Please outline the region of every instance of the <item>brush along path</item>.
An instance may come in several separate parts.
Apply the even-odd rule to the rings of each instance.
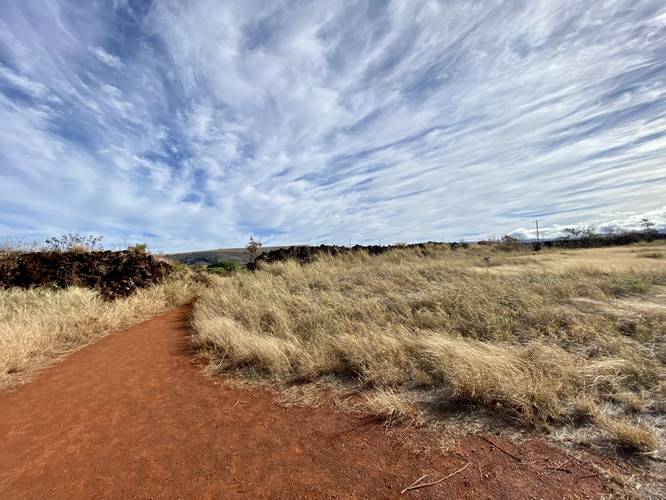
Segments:
[[[471,498],[486,497],[597,498],[610,487],[594,470],[567,460],[566,456],[536,440],[518,447],[492,436],[493,444],[474,437],[462,439],[446,456],[418,454],[405,448],[398,439],[389,439],[381,426],[350,416],[312,408],[283,408],[275,404],[268,393],[222,387],[203,377],[189,355],[187,339],[187,308],[183,308],[104,339],[75,353],[17,390],[0,394],[0,498],[151,498],[294,497],[392,497],[426,473],[421,483],[436,482],[468,464],[465,469],[436,484],[405,493],[424,497]],[[519,457],[520,463],[506,455],[504,449]],[[566,471],[554,467],[567,461]],[[397,431],[407,438],[409,430]]]

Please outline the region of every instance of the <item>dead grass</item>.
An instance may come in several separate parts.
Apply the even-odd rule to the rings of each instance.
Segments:
[[[596,421],[598,425],[612,436],[614,443],[624,451],[635,452],[642,452],[656,450],[659,444],[654,432],[647,425],[626,419],[616,418],[611,418],[604,416],[599,416]]]
[[[0,290],[0,390],[24,381],[34,372],[66,353],[112,331],[122,329],[192,300],[200,287],[191,277],[189,273],[182,270],[161,284],[138,291],[129,297],[109,302],[102,299],[98,292],[82,288],[71,288],[59,290],[39,289],[26,290],[20,289]]]
[[[417,413],[414,407],[406,397],[398,391],[388,388],[378,388],[372,391],[368,391],[363,394],[363,398],[359,405],[361,411],[372,415],[390,425],[397,423],[413,420],[417,418]]]
[[[666,283],[666,268],[658,261],[633,267],[625,261],[631,249],[611,249],[502,254],[489,247],[453,252],[447,249],[397,250],[382,256],[353,255],[321,259],[305,267],[292,262],[272,264],[259,271],[216,281],[216,285],[204,292],[194,309],[195,343],[210,360],[210,369],[271,382],[283,387],[311,382],[331,381],[362,396],[368,407],[387,420],[404,420],[419,411],[436,419],[462,408],[479,409],[496,419],[547,431],[560,427],[593,428],[593,434],[629,449],[649,451],[655,450],[658,415],[649,414],[664,382],[666,315],[657,309],[628,317],[625,309],[596,307],[648,292],[653,285]],[[627,393],[641,394],[641,405]],[[605,257],[610,263],[606,268],[599,259]],[[488,259],[499,264],[489,267]]]
[[[643,258],[658,259],[662,259],[666,257],[666,253],[662,252],[650,251],[646,251],[638,253],[638,256]]]

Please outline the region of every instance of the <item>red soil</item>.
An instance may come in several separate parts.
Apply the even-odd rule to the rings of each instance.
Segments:
[[[571,461],[559,471],[555,468],[568,457],[538,440],[515,446],[495,436],[490,440],[523,461],[519,463],[501,450],[476,436],[462,439],[445,455],[417,453],[377,425],[358,418],[324,409],[279,407],[269,393],[230,388],[203,377],[187,351],[187,309],[181,309],[101,340],[75,353],[39,375],[35,381],[0,395],[0,498],[173,498],[292,497],[359,498],[393,497],[419,477],[429,474],[424,482],[439,480],[469,463],[466,469],[437,485],[406,493],[411,496],[446,498],[597,498],[610,492],[610,485],[584,465]]]

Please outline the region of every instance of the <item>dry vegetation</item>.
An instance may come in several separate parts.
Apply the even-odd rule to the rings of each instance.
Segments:
[[[122,329],[192,300],[200,287],[187,270],[181,269],[160,284],[136,291],[131,296],[113,301],[105,301],[98,291],[75,287],[64,289],[35,288],[27,290],[15,288],[9,289],[0,289],[0,390],[26,379],[30,374],[61,355],[112,331]]]
[[[204,291],[194,310],[195,342],[209,360],[211,370],[264,380],[283,388],[311,383],[346,389],[388,421],[421,418],[436,419],[462,412],[478,411],[495,421],[542,430],[584,442],[650,454],[660,447],[666,393],[665,350],[666,314],[663,300],[656,295],[666,282],[666,262],[653,256],[663,253],[663,245],[645,245],[587,250],[500,253],[487,246],[454,251],[443,247],[420,250],[396,250],[378,257],[359,254],[320,259],[304,267],[294,262],[272,263],[253,273],[241,273],[229,278],[214,278],[215,285]]]

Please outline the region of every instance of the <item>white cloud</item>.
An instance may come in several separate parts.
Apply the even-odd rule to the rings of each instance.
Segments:
[[[240,245],[252,232],[272,243],[470,239],[508,232],[539,219],[546,230],[581,222],[630,224],[634,217],[660,207],[666,193],[666,68],[663,63],[666,7],[656,1],[607,0],[592,4],[574,1],[488,2],[332,2],[323,10],[319,4],[255,1],[239,2],[163,0],[144,10],[127,2],[89,4],[76,11],[51,1],[34,17],[19,3],[9,6],[0,23],[0,117],[10,125],[0,130],[0,194],[6,207],[0,227],[35,233],[57,229],[103,232],[120,241],[129,234],[144,236],[154,246],[177,249]]]
[[[639,231],[644,229],[643,222],[645,219],[655,224],[654,228],[661,232],[666,232],[666,205],[656,209],[641,213],[622,212],[618,213],[601,214],[597,217],[588,221],[582,221],[566,225],[556,224],[540,227],[540,235],[542,238],[551,239],[560,237],[564,235],[564,230],[568,228],[581,229],[591,228],[602,234],[612,231]],[[532,228],[527,228],[523,227],[515,229],[508,234],[520,239],[536,239],[536,225]]]
[[[53,102],[58,102],[58,98],[51,93],[48,87],[39,82],[33,81],[13,71],[0,63],[0,81],[4,80],[8,85],[23,92],[24,92],[32,97],[40,99],[47,99]]]
[[[117,69],[121,69],[124,65],[121,59],[118,57],[109,53],[101,47],[90,47],[88,49],[95,58],[101,62],[113,68]]]

